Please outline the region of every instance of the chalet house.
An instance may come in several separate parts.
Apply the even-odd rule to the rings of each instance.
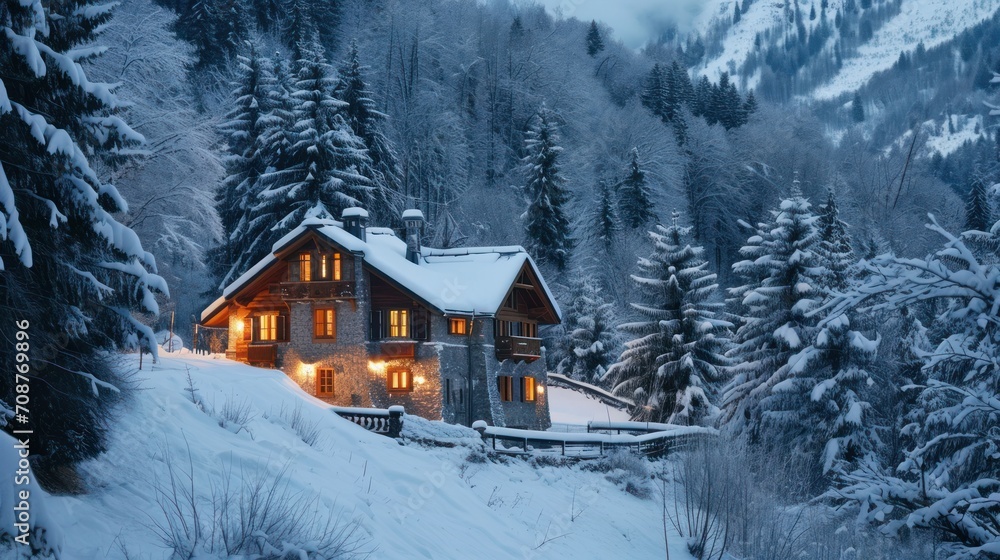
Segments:
[[[522,247],[439,249],[420,247],[423,216],[417,209],[403,212],[407,239],[401,241],[390,228],[368,227],[366,210],[351,207],[343,212],[342,222],[308,219],[273,245],[273,252],[232,283],[200,316],[203,326],[229,327],[228,357],[256,366],[279,368],[308,392],[334,405],[358,407],[404,406],[408,413],[467,425],[479,419],[498,426],[544,429],[550,426],[544,354],[537,326],[560,322],[560,309],[532,260]]]

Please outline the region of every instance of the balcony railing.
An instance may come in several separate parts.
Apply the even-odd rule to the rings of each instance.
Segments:
[[[247,347],[247,362],[251,365],[265,367],[274,368],[276,364],[277,352],[277,345],[273,344],[252,344]]]
[[[355,283],[350,281],[314,281],[310,282],[284,282],[270,285],[270,294],[280,295],[283,299],[292,300],[353,298],[355,293]]]
[[[541,339],[531,337],[509,336],[500,335],[495,339],[495,347],[497,359],[501,361],[507,359],[519,360],[530,362],[538,359],[541,355]]]

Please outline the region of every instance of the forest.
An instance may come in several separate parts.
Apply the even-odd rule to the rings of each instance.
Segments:
[[[191,333],[200,311],[306,218],[338,219],[345,207],[364,206],[375,224],[400,229],[402,210],[416,208],[426,217],[425,244],[438,248],[522,244],[538,262],[563,311],[563,323],[542,332],[549,369],[633,400],[633,420],[717,427],[731,452],[700,457],[718,474],[696,499],[706,525],[692,532],[689,549],[696,558],[809,558],[1000,557],[1000,217],[996,205],[999,168],[1000,11],[931,46],[907,44],[892,64],[858,86],[828,95],[821,89],[915,0],[784,0],[780,22],[757,29],[742,63],[718,64],[729,34],[756,10],[754,0],[725,3],[725,14],[700,31],[667,26],[638,51],[622,44],[609,26],[528,2],[451,0],[80,0],[4,0],[0,8],[0,340],[17,341],[18,321],[31,321],[34,367],[35,470],[50,489],[65,483],[64,468],[102,453],[118,407],[137,387],[116,363],[122,353],[155,353],[159,330]],[[762,502],[781,534],[752,540],[745,523]],[[13,431],[17,382],[0,378],[0,426]],[[16,357],[4,350],[0,370],[16,371]]]

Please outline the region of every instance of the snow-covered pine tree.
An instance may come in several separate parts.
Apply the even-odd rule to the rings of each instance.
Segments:
[[[1000,351],[996,341],[1000,338],[1000,293],[996,280],[1000,270],[995,253],[981,257],[966,244],[965,238],[948,232],[931,217],[930,229],[945,237],[944,247],[927,258],[880,257],[871,262],[872,273],[865,284],[829,305],[835,312],[859,306],[861,310],[900,308],[926,302],[938,302],[940,311],[934,328],[944,335],[933,352],[922,356],[928,380],[921,390],[918,407],[911,412],[912,423],[903,428],[903,435],[914,440],[900,465],[882,470],[868,465],[845,476],[843,487],[829,493],[829,498],[848,503],[855,512],[860,506],[860,518],[881,526],[889,534],[897,534],[902,529],[930,529],[943,540],[951,558],[986,558],[1000,550],[1000,529],[995,522],[1000,515],[1000,483],[996,474],[997,434],[1000,430],[1000,375],[996,372]],[[864,307],[868,298],[879,298],[869,307]]]
[[[31,379],[31,424],[18,426],[33,429],[31,450],[37,475],[44,476],[50,469],[97,455],[104,447],[104,434],[111,419],[110,400],[118,397],[120,377],[105,359],[104,350],[141,347],[155,351],[153,332],[133,315],[158,312],[156,296],[167,291],[166,284],[156,273],[154,257],[142,248],[137,234],[117,221],[114,214],[128,209],[125,201],[114,186],[104,182],[87,159],[113,161],[127,155],[143,139],[116,115],[121,107],[108,84],[90,82],[73,49],[92,46],[98,30],[110,19],[113,5],[77,0],[49,6],[40,0],[0,3],[0,182],[0,338],[11,345],[0,353],[0,369],[9,373],[0,377],[0,422],[10,430],[16,393],[15,371]],[[32,368],[18,368],[14,340],[32,351]]]
[[[988,188],[984,179],[981,176],[977,175],[973,177],[966,205],[966,210],[965,229],[972,231],[979,231],[984,232],[988,231],[994,222],[992,219],[992,211],[989,199]]]
[[[797,179],[793,184],[791,196],[781,201],[778,209],[771,211],[773,221],[758,224],[757,231],[740,251],[745,260],[734,263],[733,270],[746,284],[729,290],[744,321],[733,338],[736,345],[727,355],[735,365],[730,369],[732,377],[724,392],[722,421],[734,432],[751,434],[755,439],[763,425],[765,408],[761,401],[772,396],[775,385],[787,378],[789,359],[812,342],[815,320],[806,316],[820,292],[813,277],[816,263],[815,251],[819,236],[816,227],[817,217],[812,214],[809,202],[802,196]]]
[[[628,174],[621,183],[618,189],[618,213],[624,225],[629,228],[636,229],[645,225],[654,217],[650,193],[645,173],[640,165],[638,149],[633,147],[630,155],[631,159]]]
[[[702,247],[689,245],[691,228],[678,226],[676,213],[670,226],[659,225],[648,234],[654,250],[651,255],[638,261],[639,274],[632,276],[644,298],[631,306],[645,320],[622,324],[619,328],[635,338],[626,343],[620,360],[609,368],[607,375],[615,393],[633,400],[635,405],[632,415],[634,420],[690,424],[703,423],[717,411],[709,397],[711,384],[721,381],[727,361],[725,355],[729,345],[729,330],[732,324],[718,317],[722,304],[714,301],[717,293],[716,275],[708,270]]]
[[[818,262],[824,269],[825,277],[819,280],[827,291],[841,291],[847,288],[850,274],[849,268],[855,263],[850,237],[847,231],[847,224],[839,219],[839,212],[833,190],[829,189],[826,203],[821,207],[818,224],[820,239],[817,250]]]
[[[856,92],[851,105],[851,116],[854,122],[859,123],[865,121],[865,114],[864,105],[859,92]]]
[[[559,270],[565,270],[574,244],[565,206],[569,201],[569,196],[564,185],[566,181],[561,172],[559,159],[562,149],[558,144],[559,138],[554,115],[543,103],[526,137],[525,146],[527,154],[523,160],[527,180],[524,190],[528,203],[524,218],[528,252],[542,262],[553,265]]]
[[[255,218],[251,210],[257,198],[260,176],[268,167],[269,159],[264,147],[265,139],[276,125],[274,110],[280,100],[276,98],[278,86],[271,72],[272,62],[259,54],[254,43],[246,42],[247,54],[238,56],[239,74],[233,84],[232,100],[233,105],[220,129],[227,141],[227,155],[223,160],[227,173],[216,196],[216,208],[220,218],[223,231],[222,243],[209,255],[216,277],[222,281],[252,240],[243,234],[241,225]]]
[[[592,226],[591,238],[599,242],[605,251],[610,251],[617,233],[621,229],[615,203],[615,196],[612,186],[605,180],[600,180],[597,189],[597,194],[587,222]]]
[[[651,111],[655,115],[663,120],[665,113],[665,109],[664,104],[667,97],[668,79],[666,71],[660,63],[655,63],[647,76],[640,95],[641,103]]]
[[[363,205],[371,189],[370,182],[360,171],[372,167],[362,140],[355,135],[340,112],[347,105],[332,96],[335,78],[315,34],[314,39],[299,48],[304,57],[297,62],[296,81],[291,95],[293,123],[287,152],[279,155],[278,163],[259,178],[263,188],[259,191],[255,222],[265,224],[266,230],[258,237],[252,239],[252,245],[245,254],[247,268],[265,255],[276,240],[308,218],[337,219],[344,208]]]
[[[363,140],[372,164],[371,168],[362,170],[362,174],[369,178],[373,187],[364,205],[371,212],[376,223],[388,224],[398,219],[402,205],[400,190],[402,171],[394,148],[385,133],[387,116],[375,108],[374,94],[370,91],[364,75],[365,67],[361,65],[357,42],[353,40],[339,73],[340,79],[333,95],[348,105],[340,111],[355,134]]]
[[[594,57],[599,53],[604,50],[605,46],[598,27],[595,20],[592,20],[587,35],[587,51],[589,56]]]
[[[562,342],[564,349],[564,357],[557,366],[558,372],[588,383],[596,384],[602,380],[608,368],[617,358],[619,354],[617,335],[615,331],[616,318],[613,303],[606,301],[603,296],[598,281],[590,274],[582,270],[576,275],[579,279],[573,289],[573,298],[565,323],[567,333]]]

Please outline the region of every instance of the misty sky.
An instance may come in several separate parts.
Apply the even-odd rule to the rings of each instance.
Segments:
[[[584,21],[595,19],[603,22],[614,28],[616,36],[629,46],[635,48],[640,47],[663,27],[666,22],[675,21],[682,30],[696,17],[705,4],[700,0],[535,0],[555,14],[568,18],[574,17]]]

